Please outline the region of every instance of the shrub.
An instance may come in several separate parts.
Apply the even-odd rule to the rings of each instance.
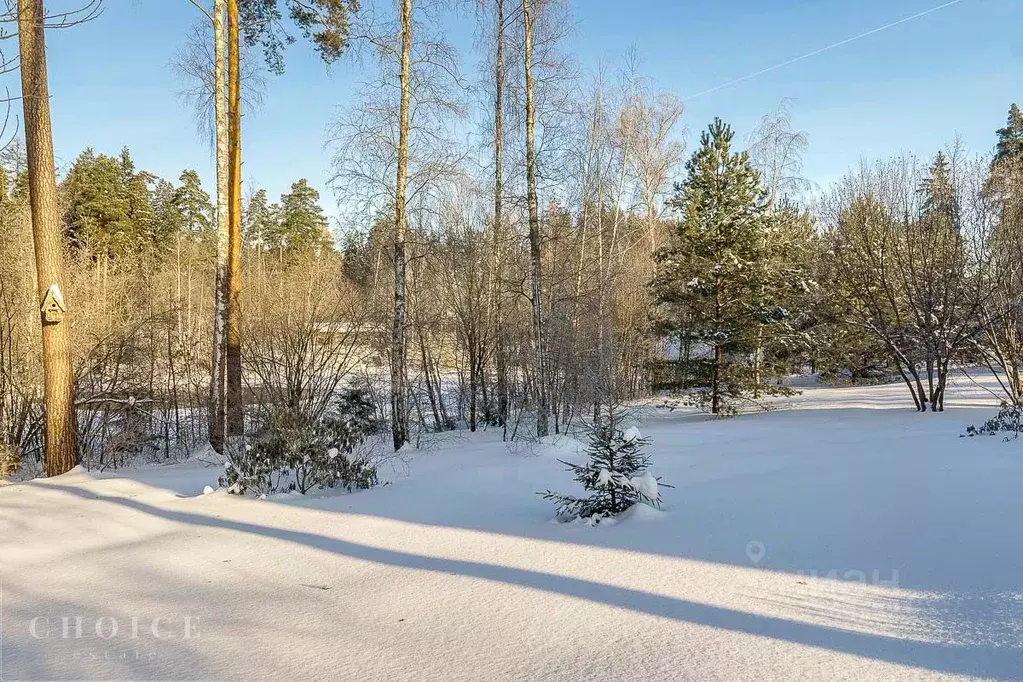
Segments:
[[[1002,401],[1000,411],[993,417],[980,426],[971,425],[967,427],[965,435],[970,437],[982,435],[994,436],[1003,433],[1008,433],[1003,440],[1007,441],[1017,439],[1023,430],[1023,406],[1010,404]]]
[[[14,447],[0,441],[0,479],[12,477],[18,471],[21,461],[21,456],[19,451]]]
[[[315,420],[289,410],[272,415],[262,435],[254,443],[232,456],[220,483],[232,493],[242,494],[248,490],[261,495],[294,491],[305,494],[314,489],[342,487],[348,490],[369,488],[377,483],[377,473],[367,452],[356,453],[357,448],[377,426],[376,409],[363,389],[354,389],[344,392],[333,406]]]

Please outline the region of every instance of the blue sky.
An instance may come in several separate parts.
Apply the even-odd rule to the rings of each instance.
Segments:
[[[1023,3],[1018,0],[962,0],[954,5],[730,87],[689,100],[684,118],[689,143],[715,115],[726,119],[744,136],[784,98],[793,98],[793,123],[808,134],[810,147],[805,159],[805,174],[817,183],[831,182],[859,160],[904,151],[929,155],[959,134],[972,150],[988,150],[1012,100],[1023,100]],[[942,4],[944,0],[628,0],[570,0],[576,27],[567,46],[583,68],[618,60],[635,45],[645,73],[659,88],[673,90],[683,98]],[[54,135],[58,163],[68,164],[85,145],[109,154],[129,146],[139,167],[173,179],[185,168],[196,168],[210,187],[212,162],[207,143],[198,136],[190,112],[175,94],[181,87],[168,65],[199,13],[187,0],[107,0],[106,12],[93,23],[48,35]],[[324,186],[329,174],[329,155],[323,146],[326,128],[338,105],[344,104],[359,76],[358,67],[347,63],[328,70],[301,41],[289,49],[285,76],[270,76],[265,105],[244,122],[244,179],[277,195],[302,176],[324,193],[324,203],[332,214],[334,201]],[[451,38],[460,48],[471,46],[473,21],[467,18],[451,22]]]

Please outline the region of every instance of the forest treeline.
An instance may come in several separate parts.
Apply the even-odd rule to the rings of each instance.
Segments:
[[[300,178],[276,201],[256,186],[229,190],[240,210],[218,205],[228,194],[218,155],[217,191],[212,197],[194,169],[166,179],[139,169],[129,150],[108,154],[86,149],[60,174],[57,194],[69,300],[79,457],[94,466],[177,459],[210,440],[217,400],[222,305],[236,305],[245,434],[258,434],[284,410],[315,422],[341,392],[357,385],[391,429],[395,448],[435,430],[497,428],[509,439],[567,431],[599,414],[602,406],[664,393],[700,405],[715,414],[735,413],[785,391],[783,377],[814,372],[829,380],[904,382],[918,410],[943,410],[948,376],[956,367],[982,365],[996,374],[1011,404],[1022,402],[1023,115],[1014,104],[991,155],[973,155],[955,144],[924,159],[904,155],[862,164],[831,187],[815,187],[800,174],[808,139],[794,127],[786,103],[741,139],[725,121],[687,121],[679,97],[653,89],[629,58],[616,76],[583,73],[563,51],[566,6],[557,2],[494,0],[479,3],[475,77],[458,72],[462,59],[446,41],[439,6],[402,0],[395,16],[325,15],[291,15],[329,62],[351,46],[350,22],[371,49],[362,89],[342,109],[329,132],[339,221],[329,224],[319,193]],[[27,163],[16,139],[0,155],[0,423],[5,471],[40,462],[43,450],[43,376]],[[281,71],[289,35],[245,27],[279,27],[285,20],[274,0],[232,1],[241,11],[242,56]],[[237,215],[238,300],[226,296],[229,248],[224,226]],[[703,130],[688,150],[683,143],[683,124]],[[324,0],[309,7],[348,7],[349,3]],[[232,97],[223,119],[243,105]]]

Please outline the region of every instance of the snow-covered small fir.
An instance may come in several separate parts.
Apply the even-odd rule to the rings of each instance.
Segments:
[[[575,478],[590,495],[581,497],[548,490],[541,494],[543,498],[555,501],[558,517],[567,520],[582,518],[596,521],[617,516],[640,502],[656,507],[660,504],[659,480],[647,471],[651,463],[642,450],[649,443],[634,425],[623,430],[624,416],[610,411],[608,415],[603,415],[589,427],[589,435],[586,451],[589,460],[582,465],[560,460],[574,473]]]

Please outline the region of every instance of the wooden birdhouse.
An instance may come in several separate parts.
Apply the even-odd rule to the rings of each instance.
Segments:
[[[52,284],[48,289],[42,301],[40,308],[43,318],[46,323],[58,323],[62,321],[66,310],[66,306],[58,284]]]

